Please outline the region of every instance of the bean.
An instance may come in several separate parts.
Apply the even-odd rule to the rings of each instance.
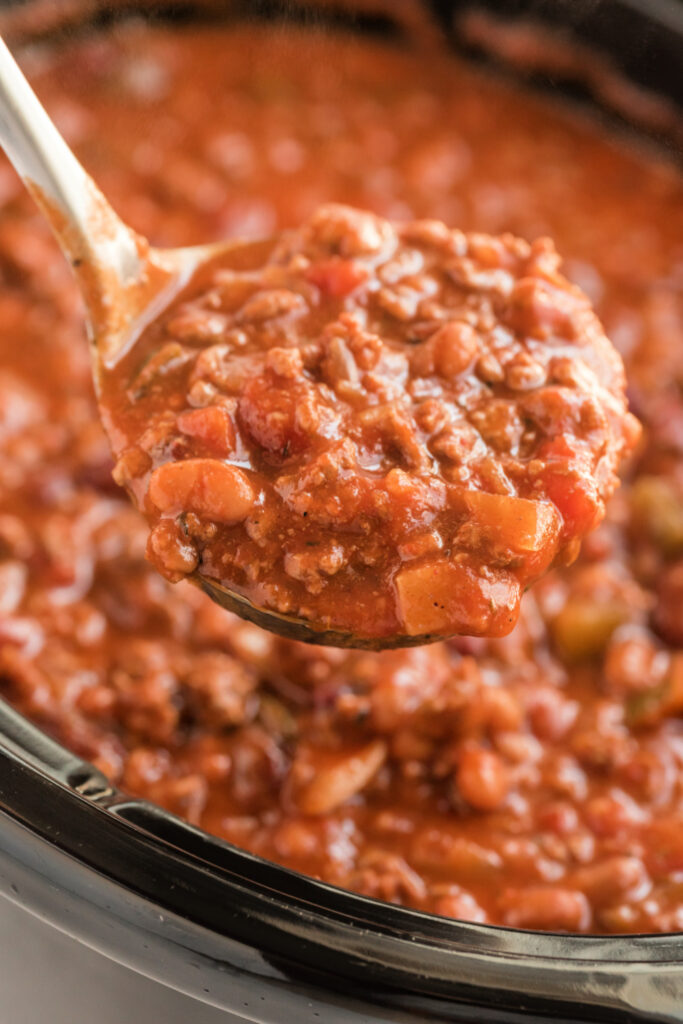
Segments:
[[[152,504],[162,513],[191,511],[215,521],[230,524],[243,521],[252,509],[255,499],[253,490],[245,473],[239,469],[214,459],[202,458],[194,458],[174,463],[166,463],[155,470],[150,478],[148,496]]]
[[[471,894],[461,889],[457,885],[448,886],[448,891],[438,895],[434,903],[433,912],[441,916],[477,923],[484,923],[487,919],[486,913],[479,905]]]
[[[163,520],[156,524],[150,533],[148,543],[149,558],[166,577],[174,582],[191,573],[196,569],[198,562],[198,554],[195,546],[184,538],[181,531],[174,520]]]
[[[474,330],[466,323],[455,322],[442,325],[429,340],[435,351],[435,361],[438,372],[447,378],[455,377],[464,371],[471,363],[479,348],[478,338]]]
[[[480,811],[493,811],[505,801],[510,785],[509,773],[502,759],[496,753],[480,748],[473,748],[465,751],[461,757],[456,774],[456,784],[459,795],[471,806]]]
[[[12,560],[0,563],[0,615],[7,616],[16,612],[22,601],[26,588],[28,573],[26,565],[19,561]]]
[[[649,890],[651,884],[643,863],[639,858],[632,856],[614,856],[602,861],[582,868],[574,872],[572,880],[577,887],[585,892],[594,907],[603,907],[626,900],[633,901],[643,898]]]
[[[506,925],[517,928],[579,932],[584,932],[589,929],[592,916],[590,906],[585,894],[575,889],[538,887],[510,888],[504,891],[500,901],[500,909],[503,921]]]

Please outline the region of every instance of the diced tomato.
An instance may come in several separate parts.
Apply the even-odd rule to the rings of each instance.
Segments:
[[[573,444],[565,436],[559,436],[545,443],[541,448],[538,456],[549,461],[567,459],[573,459],[577,453],[577,446]]]
[[[602,518],[603,506],[598,496],[594,481],[570,473],[554,472],[550,469],[545,476],[545,482],[547,493],[563,517],[566,534],[582,535],[594,528]]]
[[[549,463],[542,477],[546,491],[563,518],[565,535],[583,535],[598,525],[604,511],[604,506],[600,499],[596,483],[587,465],[584,472],[575,468],[581,465],[581,450],[563,437],[559,437],[542,447],[537,458]]]
[[[278,379],[276,374],[267,371],[264,375],[255,377],[247,383],[239,402],[239,414],[243,425],[252,439],[268,453],[277,454],[283,458],[306,449],[310,442],[309,431],[303,428],[304,421],[303,412],[307,410],[313,418],[308,430],[315,432],[316,407],[311,407],[311,394],[305,382]]]
[[[307,272],[306,277],[321,290],[324,294],[333,298],[342,298],[351,293],[368,279],[368,270],[352,260],[333,257],[332,258],[313,264]]]
[[[227,456],[234,450],[235,440],[234,426],[228,411],[222,407],[215,406],[184,411],[177,417],[177,425],[181,432],[197,439],[204,444],[211,454],[221,457]]]

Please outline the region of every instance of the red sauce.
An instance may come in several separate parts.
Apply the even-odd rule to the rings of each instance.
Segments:
[[[520,594],[557,559],[574,560],[581,537],[601,521],[620,457],[637,439],[637,425],[625,410],[623,366],[581,291],[562,277],[552,243],[453,231],[437,220],[397,224],[339,203],[317,209],[302,227],[268,243],[238,246],[200,270],[187,288],[104,377],[101,399],[105,424],[119,456],[114,478],[129,489],[152,523],[147,555],[173,583],[197,572],[237,591],[257,605],[365,640],[432,639],[455,633],[494,636],[508,634],[518,619]]]
[[[36,54],[27,69],[72,144],[124,217],[156,243],[174,245],[230,235],[262,237],[303,222],[322,201],[346,202],[396,220],[434,217],[469,231],[556,238],[567,275],[585,289],[624,360],[644,438],[602,523],[571,567],[553,570],[524,597],[519,625],[504,640],[460,639],[411,650],[372,654],[297,646],[230,618],[190,585],[169,586],[144,559],[148,526],[112,482],[108,446],[97,419],[79,301],[67,267],[9,167],[0,168],[0,689],[8,700],[131,793],[148,797],[222,837],[283,864],[367,894],[456,917],[531,928],[607,932],[680,930],[683,926],[681,772],[683,756],[683,445],[680,176],[662,157],[611,138],[605,127],[448,58],[397,51],[387,44],[280,29],[147,30],[138,26]]]

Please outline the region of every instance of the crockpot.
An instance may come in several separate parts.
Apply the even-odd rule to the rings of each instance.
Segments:
[[[0,1016],[4,1024],[92,1024],[254,1021],[261,1024],[371,1022],[483,1021],[498,1024],[526,1021],[683,1021],[683,935],[608,937],[542,934],[446,920],[342,891],[260,859],[215,838],[148,803],[126,797],[103,777],[0,702],[0,892],[10,900],[0,908]],[[514,0],[449,2],[433,0],[429,11],[456,47],[469,49],[473,59],[488,59],[459,30],[465,9],[490,7],[506,18],[529,18],[554,23],[639,85],[679,101],[683,60],[683,2],[677,0]],[[538,69],[536,85],[581,93],[581,102],[597,102],[579,82],[560,82],[550,69]],[[392,5],[387,1],[378,16],[366,2],[356,27],[383,31],[389,24]],[[192,4],[138,5],[153,17],[192,15]],[[264,18],[302,9],[300,4],[262,3],[242,6]],[[106,5],[83,4],[97,21],[122,14]],[[612,115],[628,121],[627,109]]]

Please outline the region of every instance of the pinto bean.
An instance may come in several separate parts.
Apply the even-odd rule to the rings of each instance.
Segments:
[[[445,378],[452,378],[463,372],[471,363],[478,352],[479,344],[475,331],[467,323],[453,322],[444,325],[437,330],[430,340],[430,344],[434,349],[436,368]]]
[[[494,752],[481,748],[474,748],[464,751],[457,768],[456,783],[458,793],[468,804],[478,810],[485,811],[495,810],[503,803],[510,787],[510,775],[501,757]]]
[[[15,560],[11,560],[0,563],[0,615],[10,615],[17,611],[25,594],[28,574],[26,565]]]
[[[162,520],[151,529],[148,541],[148,550],[150,558],[168,579],[175,582],[194,571],[198,563],[198,553],[194,545],[183,536],[182,531],[176,522],[172,520]]]
[[[584,932],[589,930],[592,918],[590,905],[585,895],[578,890],[569,888],[538,887],[509,888],[504,891],[499,904],[503,922],[509,927],[557,931]]]
[[[594,907],[603,907],[625,900],[638,900],[647,894],[651,886],[644,864],[637,856],[615,856],[581,868],[572,875],[572,882],[586,894]]]
[[[216,521],[229,524],[244,520],[253,507],[255,496],[246,474],[241,470],[215,459],[201,458],[192,458],[183,461],[163,464],[153,472],[149,482],[148,499],[162,513],[192,511]]]

